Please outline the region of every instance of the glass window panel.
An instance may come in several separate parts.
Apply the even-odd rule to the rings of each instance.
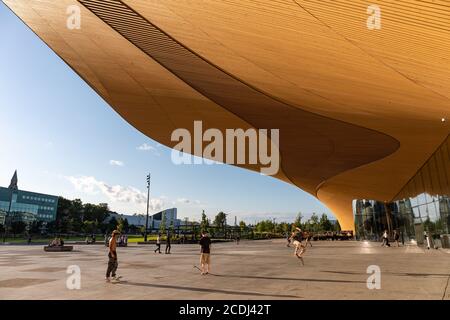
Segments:
[[[431,176],[430,171],[429,164],[427,161],[427,164],[422,168],[421,173],[422,171],[422,176],[425,189],[426,192],[432,195],[436,193],[435,190],[434,186],[432,184]]]
[[[439,214],[438,209],[437,211],[436,204],[433,202],[427,204],[428,214],[431,220],[434,221],[438,220],[440,215]]]
[[[425,188],[422,181],[422,176],[420,172],[415,176],[414,180],[416,191],[418,194],[418,196],[417,196],[419,204],[425,204],[426,202],[424,192]]]
[[[415,218],[419,218],[421,217],[419,212],[419,208],[416,206],[412,208],[413,212]]]

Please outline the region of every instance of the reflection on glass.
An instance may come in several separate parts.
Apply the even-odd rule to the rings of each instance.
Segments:
[[[416,239],[419,243],[419,236],[423,236],[424,231],[428,232],[435,240],[444,234],[450,234],[450,183],[449,179],[450,173],[450,142],[448,137],[445,141],[416,174],[399,192],[392,202],[388,203],[372,200],[355,200],[354,205],[356,236],[362,239],[378,239],[386,228],[392,235],[393,230],[397,230],[407,239]],[[371,210],[370,215],[366,214],[367,209]]]

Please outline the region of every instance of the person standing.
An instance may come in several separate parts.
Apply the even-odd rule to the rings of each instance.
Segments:
[[[165,254],[170,254],[171,252],[170,253],[171,247],[171,236],[170,232],[167,232],[166,246],[165,250]]]
[[[154,251],[156,254],[157,250],[161,255],[161,249],[160,251],[161,245],[161,234],[158,234],[156,241],[156,245],[157,247]]]
[[[424,232],[424,236],[426,241],[427,247],[428,251],[429,250],[431,246],[429,234],[425,231]]]
[[[385,230],[382,237],[383,239],[383,241],[382,246],[386,246],[390,247],[388,236],[388,234],[387,230]]]
[[[394,230],[394,240],[397,245],[398,248],[399,246],[399,240],[400,236],[397,230]]]
[[[311,243],[312,238],[312,234],[309,232],[306,233],[306,238],[305,249],[308,243],[312,248],[312,241]]]
[[[111,277],[114,282],[118,281],[120,278],[120,276],[117,276],[116,273],[118,267],[117,248],[117,239],[120,233],[119,231],[115,230],[112,233],[111,239],[109,241],[108,265],[106,273],[106,282],[111,282]]]
[[[205,275],[209,273],[210,271],[210,254],[211,240],[208,235],[207,232],[203,231],[202,233],[202,237],[199,243],[201,247],[200,266],[201,264],[201,275]]]

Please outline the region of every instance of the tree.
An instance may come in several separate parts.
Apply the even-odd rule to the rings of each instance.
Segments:
[[[302,222],[303,216],[301,212],[299,212],[294,222],[294,225],[297,227],[302,228]]]
[[[223,230],[224,231],[225,231],[226,223],[226,214],[223,212],[219,212],[216,216],[214,220],[214,225]]]
[[[130,226],[128,221],[129,220],[125,218],[123,221],[123,232],[128,233],[129,231]]]
[[[201,231],[204,232],[209,232],[209,221],[203,209],[202,216],[200,226]]]
[[[313,231],[317,232],[319,227],[319,219],[318,215],[314,212],[311,217],[310,220],[310,224],[312,225]]]
[[[324,213],[323,213],[320,219],[320,222],[319,222],[321,230],[324,231],[332,231],[333,227],[330,220],[329,220],[327,215]]]
[[[92,234],[94,232],[95,226],[95,222],[90,220],[85,220],[83,223],[82,231],[87,234]]]
[[[22,221],[15,221],[11,223],[11,232],[13,233],[13,237],[15,237],[16,234],[20,234],[24,232],[26,228],[26,223],[25,223]]]
[[[339,232],[341,231],[341,227],[340,226],[339,221],[336,220],[336,222],[334,226],[334,231]]]
[[[117,226],[117,230],[122,233],[128,233],[129,229],[129,224],[127,219],[125,218],[124,220],[121,216],[118,220]]]
[[[118,225],[118,222],[115,217],[113,217],[109,220],[108,225],[108,229],[109,231],[116,230]]]
[[[274,225],[273,221],[268,219],[269,220],[264,220],[257,223],[256,226],[256,231],[261,233],[264,232],[273,232],[274,230]]]
[[[30,226],[29,228],[29,232],[32,234],[36,234],[40,233],[43,222],[41,221],[33,221]]]
[[[245,222],[244,221],[240,221],[239,224],[239,225],[241,232],[244,232],[245,231],[247,227]]]

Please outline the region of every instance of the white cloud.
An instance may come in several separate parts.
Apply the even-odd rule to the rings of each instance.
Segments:
[[[181,203],[189,204],[191,201],[189,199],[185,198],[178,198],[176,202]]]
[[[116,160],[110,160],[109,163],[110,165],[115,166],[124,166],[124,163],[122,161]]]
[[[149,151],[153,153],[154,155],[159,156],[160,156],[160,154],[155,147],[152,146],[146,143],[144,143],[138,147],[137,146],[137,150],[142,151]]]
[[[90,176],[83,176],[79,177],[67,176],[66,179],[71,182],[74,187],[79,191],[90,194],[98,194],[100,193],[106,196],[111,202],[120,202],[136,204],[145,207],[147,202],[147,194],[134,187],[117,185],[111,186],[104,182],[98,180],[94,177]],[[165,203],[163,199],[159,198],[150,198],[150,209],[153,211],[159,211],[163,209]]]

